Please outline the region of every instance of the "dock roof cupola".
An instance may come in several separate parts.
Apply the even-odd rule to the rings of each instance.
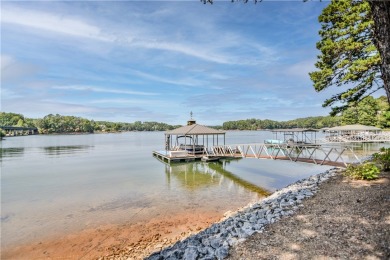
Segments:
[[[196,122],[193,118],[193,114],[191,110],[190,114],[190,118],[187,122],[187,126],[188,126],[196,124]]]

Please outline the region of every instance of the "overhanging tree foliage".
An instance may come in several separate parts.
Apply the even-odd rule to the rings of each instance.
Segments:
[[[352,69],[349,77],[344,78],[344,83],[340,81],[334,81],[335,76],[330,73],[337,60],[332,58],[324,59],[324,62],[329,62],[330,64],[324,71],[322,75],[313,75],[315,87],[318,91],[333,85],[340,86],[344,84],[348,85],[350,89],[325,101],[324,105],[327,106],[331,105],[338,101],[343,101],[348,103],[343,106],[334,108],[332,114],[336,114],[341,111],[347,108],[351,103],[355,103],[372,93],[378,88],[384,88],[387,96],[387,103],[390,103],[390,45],[389,41],[390,37],[390,0],[332,0],[331,5],[338,5],[344,7],[340,9],[329,7],[335,12],[333,21],[330,18],[328,23],[345,27],[341,27],[340,31],[328,39],[329,41],[345,39],[345,44],[352,43],[349,49],[347,45],[342,46],[349,51],[340,56],[343,61],[360,55],[364,57],[368,53],[367,59],[356,63]],[[338,63],[341,68],[335,68],[337,74],[342,67],[347,65]],[[230,0],[233,2],[242,2],[247,3],[249,0]],[[213,0],[199,0],[204,3],[213,3]],[[348,31],[351,30],[351,34],[339,35]],[[263,0],[253,0],[254,4]],[[372,46],[376,47],[376,51],[372,50]],[[352,79],[358,80],[356,84]],[[350,36],[349,43],[346,39]],[[349,4],[352,8],[346,8]],[[301,0],[304,2],[310,1],[308,0]],[[380,73],[373,73],[375,70]],[[332,50],[327,50],[329,54]],[[348,11],[343,14],[342,11]],[[381,81],[379,81],[378,76],[380,77]]]
[[[320,32],[321,40],[317,43],[317,47],[321,52],[315,65],[318,70],[309,74],[314,84],[315,91],[321,91],[331,86],[338,86],[347,85],[347,90],[333,96],[325,101],[323,106],[330,106],[340,101],[346,104],[339,106],[332,107],[332,114],[334,115],[346,109],[352,104],[361,100],[383,87],[383,82],[381,78],[381,60],[380,55],[373,41],[374,37],[373,23],[369,2],[361,0],[343,0],[335,1],[333,0],[323,11],[319,18],[319,20],[322,26]]]

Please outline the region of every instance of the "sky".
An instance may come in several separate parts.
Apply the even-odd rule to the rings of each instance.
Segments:
[[[31,118],[39,118],[49,114],[56,114],[78,116],[90,119],[117,122],[154,121],[182,125],[189,119],[191,110],[197,123],[205,125],[220,125],[226,121],[252,118],[284,121],[302,117],[328,115],[330,108],[322,108],[323,101],[339,91],[331,88],[317,94],[307,73],[315,70],[314,65],[319,54],[315,44],[320,40],[318,17],[328,2],[279,1],[266,0],[257,4],[250,2],[246,4],[221,1],[205,5],[198,0],[188,1],[1,1],[1,111],[19,113]]]

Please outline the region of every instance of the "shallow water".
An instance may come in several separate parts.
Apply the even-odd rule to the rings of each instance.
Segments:
[[[170,165],[163,164],[152,156],[152,151],[161,149],[164,144],[164,134],[160,132],[130,132],[117,134],[65,135],[11,137],[1,141],[1,211],[2,247],[37,241],[53,235],[65,234],[107,224],[130,223],[154,218],[159,215],[176,214],[183,211],[201,212],[214,211],[223,212],[236,209],[256,200],[273,191],[305,177],[324,171],[330,167],[310,164],[268,160],[246,159],[209,163],[200,162]],[[260,142],[273,136],[270,132],[253,131],[227,132],[226,144]]]

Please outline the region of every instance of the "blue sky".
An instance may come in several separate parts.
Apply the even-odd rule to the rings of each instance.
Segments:
[[[191,110],[198,123],[208,125],[218,125],[225,121],[251,118],[281,120],[286,120],[309,116],[327,115],[330,110],[321,106],[322,102],[338,90],[332,89],[319,93],[314,91],[307,72],[313,71],[318,52],[315,47],[320,26],[317,18],[328,2],[276,1],[265,0],[260,4],[247,3],[215,2],[212,6],[195,1],[48,1],[1,1],[1,111],[21,113],[28,117],[38,118],[50,114],[74,115],[96,120],[104,120],[121,122],[156,121],[172,124],[185,124]]]

